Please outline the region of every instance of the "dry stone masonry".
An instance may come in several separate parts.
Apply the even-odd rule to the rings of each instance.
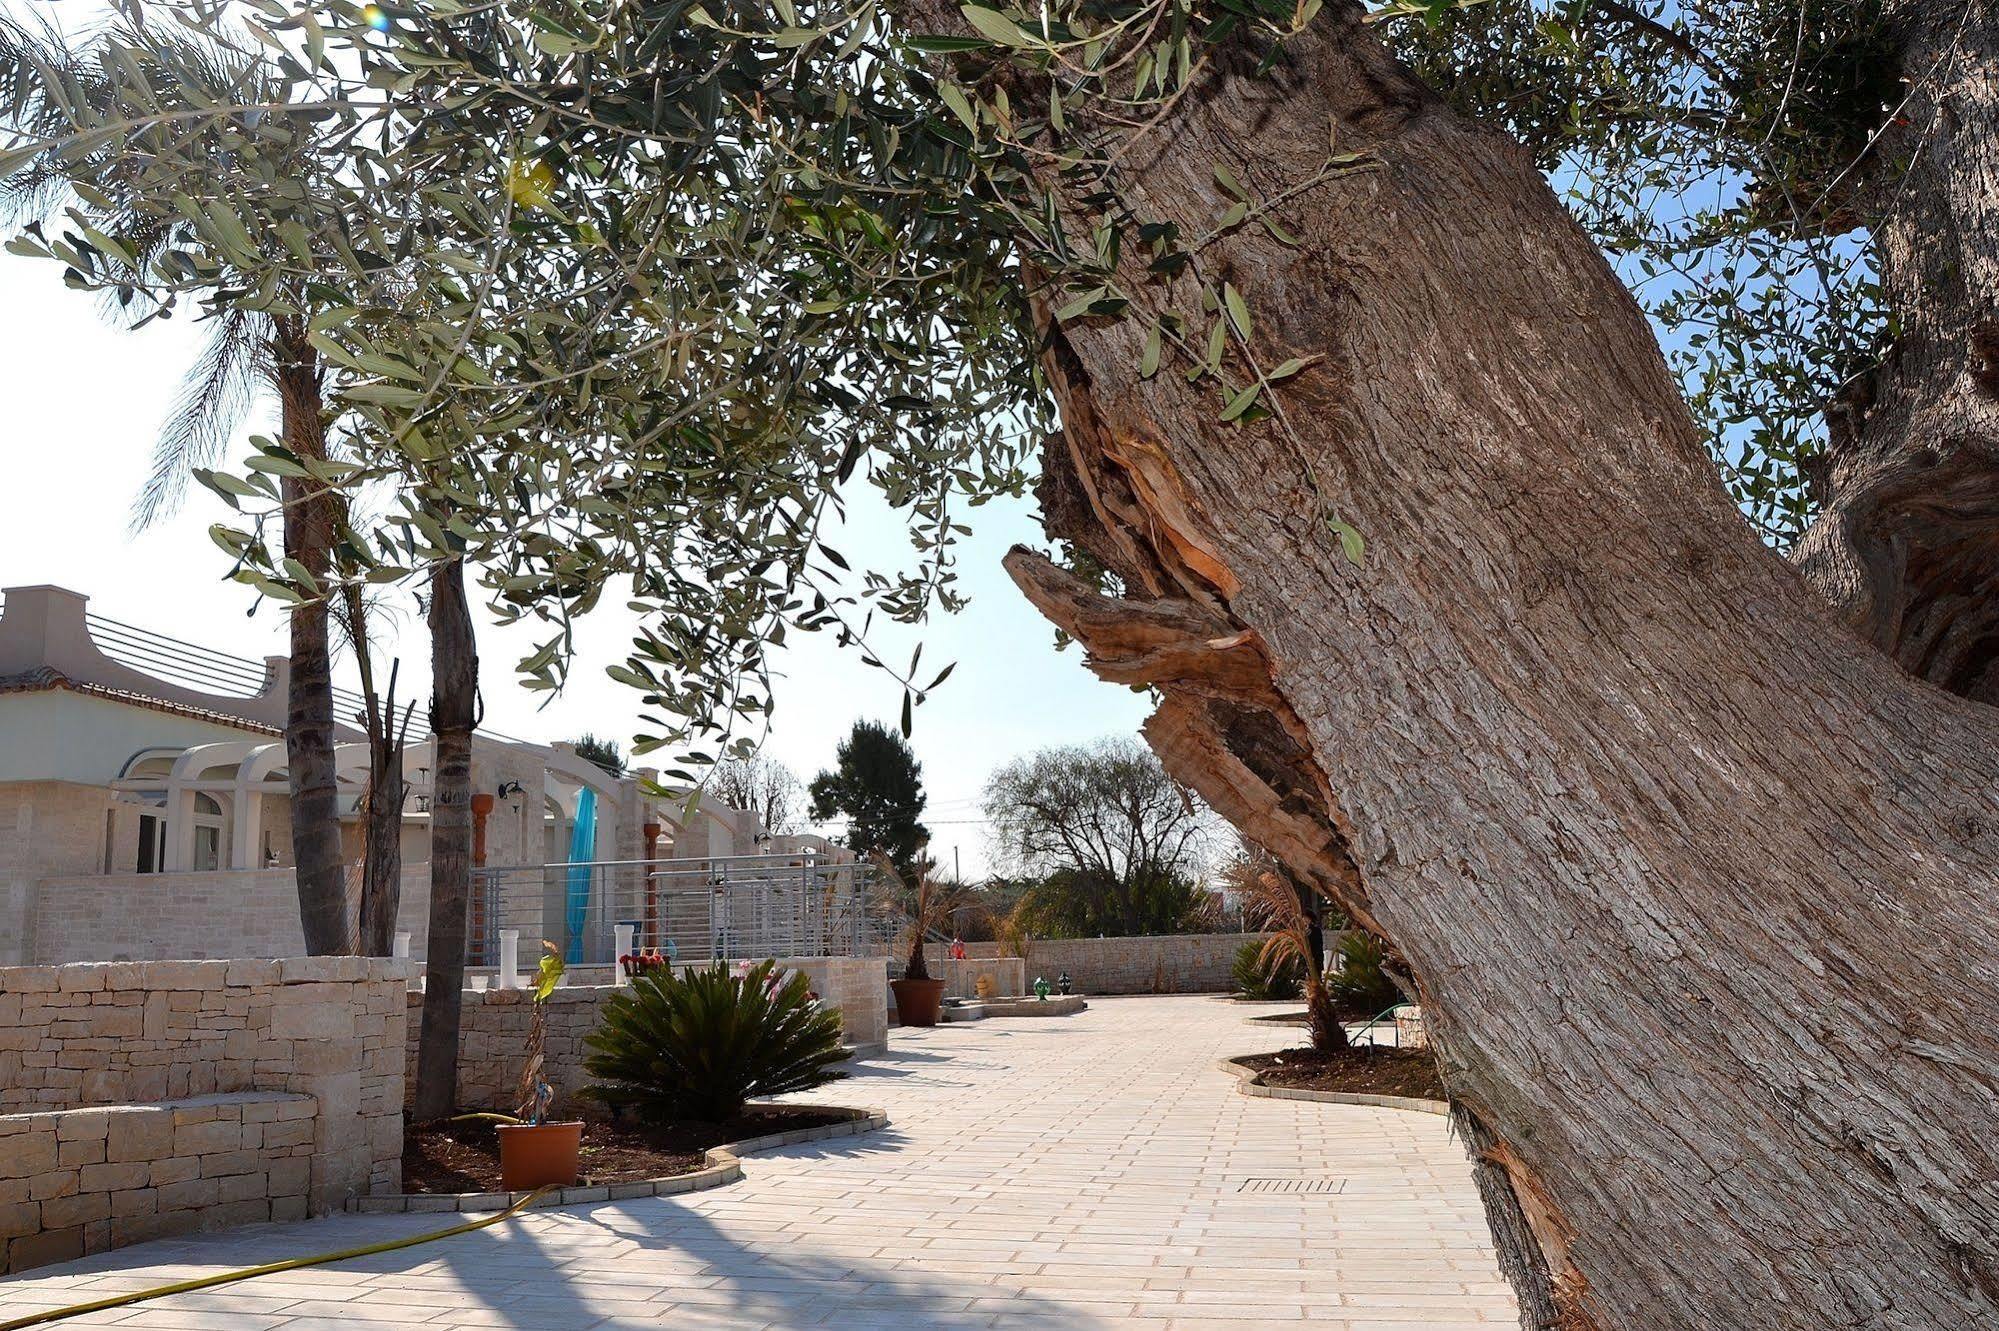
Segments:
[[[0,1225],[7,1273],[188,1230],[305,1218],[311,1209],[311,1180],[317,1144],[317,1102],[309,1095],[274,1092],[240,1092],[145,1105],[0,1116],[0,1196]]]
[[[270,960],[136,962],[0,968],[0,1237],[9,1271],[166,1233],[327,1212],[368,1191],[399,1189],[407,961],[323,957]]]
[[[1225,993],[1235,988],[1231,967],[1237,950],[1247,941],[1260,941],[1267,935],[1253,933],[1180,935],[1115,938],[1035,940],[1024,965],[1026,984],[1030,987],[1037,976],[1054,983],[1066,971],[1077,993],[1104,995],[1170,993]],[[999,944],[987,942],[966,945],[973,958],[998,956]]]

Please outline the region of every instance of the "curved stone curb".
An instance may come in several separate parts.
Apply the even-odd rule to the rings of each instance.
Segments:
[[[1448,1102],[1430,1099],[1270,1086],[1262,1082],[1262,1073],[1244,1066],[1231,1059],[1221,1059],[1217,1067],[1237,1077],[1239,1093],[1256,1097],[1394,1109],[1440,1115],[1449,1114]]]
[[[743,1177],[741,1157],[787,1146],[857,1136],[888,1126],[887,1113],[876,1109],[840,1109],[852,1116],[845,1121],[761,1136],[706,1149],[703,1167],[682,1175],[599,1185],[577,1185],[554,1190],[533,1203],[531,1210],[702,1191],[734,1183]],[[502,1210],[529,1197],[527,1192],[490,1192],[455,1194],[383,1194],[358,1198],[348,1202],[346,1210],[367,1214],[465,1212]],[[787,1106],[803,1109],[838,1109],[842,1107],[803,1105]]]

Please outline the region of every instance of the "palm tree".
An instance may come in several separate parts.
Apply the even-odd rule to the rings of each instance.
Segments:
[[[455,1110],[462,984],[469,903],[472,836],[470,773],[472,736],[477,724],[478,659],[461,558],[433,565],[429,613],[433,666],[432,728],[435,760],[431,828],[431,889],[424,998],[420,1028],[413,1113],[418,1122],[443,1118]]]
[[[334,622],[352,649],[361,680],[364,710],[361,719],[367,732],[370,758],[368,783],[363,801],[365,840],[355,949],[363,956],[389,956],[392,950],[400,899],[402,814],[407,795],[404,760],[414,703],[405,704],[399,718],[396,699],[399,662],[391,663],[385,690],[378,688],[373,649],[367,633],[368,601],[361,585],[348,582]]]
[[[191,471],[216,461],[251,402],[267,391],[279,400],[282,444],[299,460],[326,461],[328,417],[322,365],[302,314],[272,312],[301,302],[251,303],[238,298],[256,284],[226,262],[192,265],[187,253],[217,254],[161,192],[158,141],[93,132],[93,115],[113,100],[119,85],[107,62],[136,53],[144,59],[150,91],[166,107],[273,103],[283,95],[257,58],[220,43],[121,22],[108,26],[77,47],[48,25],[35,32],[0,16],[0,126],[26,139],[68,142],[35,155],[0,178],[0,222],[36,230],[48,220],[73,212],[97,233],[121,241],[124,281],[112,289],[110,310],[121,315],[141,292],[155,302],[132,326],[170,315],[182,290],[199,289],[208,338],[182,386],[157,443],[153,467],[135,506],[134,527],[145,527],[178,505]],[[305,945],[314,954],[348,952],[352,946],[338,819],[327,589],[335,537],[345,524],[344,504],[333,490],[308,476],[281,477],[284,551],[306,588],[290,615],[290,679],[285,737],[291,799],[292,840]],[[235,154],[214,150],[198,158],[208,188],[237,205],[253,204],[271,180],[243,169],[241,181],[231,175]],[[172,148],[196,161],[205,121],[195,119]],[[311,158],[298,150],[290,179],[310,181]]]
[[[1303,966],[1307,1021],[1313,1048],[1327,1052],[1349,1048],[1349,1041],[1328,986],[1323,953],[1322,898],[1310,887],[1295,881],[1273,858],[1249,849],[1226,871],[1232,887],[1244,897],[1249,914],[1270,934],[1262,949],[1261,962],[1267,967],[1282,958],[1293,958]]]

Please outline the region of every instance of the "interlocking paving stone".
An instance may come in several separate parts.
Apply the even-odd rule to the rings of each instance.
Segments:
[[[533,1212],[487,1230],[409,1249],[95,1315],[73,1324],[153,1331],[368,1331],[386,1324],[445,1331],[664,1331],[772,1328],[1104,1328],[1108,1331],[1229,1331],[1310,1324],[1340,1331],[1494,1331],[1517,1323],[1514,1301],[1497,1270],[1463,1151],[1438,1115],[1241,1096],[1215,1060],[1292,1041],[1298,1032],[1245,1023],[1252,1010],[1203,996],[1096,1000],[1076,1017],[893,1030],[888,1053],[865,1061],[852,1079],[800,1098],[886,1108],[892,1126],[868,1136],[782,1149],[746,1160],[746,1180],[712,1192]],[[447,1222],[433,1215],[345,1216],[154,1241],[0,1282],[0,1320],[49,1305],[93,1299],[207,1272],[426,1232]]]

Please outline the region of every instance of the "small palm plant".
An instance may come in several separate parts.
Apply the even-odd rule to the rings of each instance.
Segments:
[[[968,904],[968,894],[961,884],[942,882],[931,874],[928,861],[919,861],[915,886],[910,886],[885,853],[877,851],[872,857],[886,891],[885,905],[904,914],[906,957],[904,979],[930,980],[925,953],[926,935],[939,929],[958,910]]]
[[[1264,943],[1252,940],[1242,944],[1236,951],[1232,964],[1232,978],[1241,997],[1255,1001],[1282,1001],[1295,999],[1299,993],[1302,977],[1302,968],[1295,960],[1286,957],[1266,958]]]
[[[595,1083],[578,1093],[618,1110],[629,1110],[644,1124],[660,1124],[679,1120],[726,1121],[738,1117],[751,1096],[765,1097],[814,1088],[846,1075],[832,1067],[847,1055],[841,1047],[839,1015],[819,1008],[802,973],[780,978],[775,962],[766,959],[737,977],[723,962],[681,974],[668,967],[646,972],[606,1002],[601,1025],[585,1042],[591,1050],[583,1065]]]
[[[541,1125],[554,1099],[554,1092],[545,1075],[545,1051],[547,1020],[547,1002],[564,974],[565,964],[559,951],[551,941],[543,940],[543,953],[531,990],[533,1010],[525,1060],[520,1081],[520,1099],[517,1111],[517,1121],[529,1125]]]
[[[1372,1017],[1404,1001],[1404,995],[1384,968],[1386,956],[1382,943],[1364,930],[1352,929],[1342,935],[1334,949],[1342,964],[1326,977],[1326,986],[1336,1006],[1343,1011]]]
[[[1298,887],[1272,865],[1250,865],[1247,872],[1236,874],[1236,887],[1245,894],[1251,911],[1270,934],[1261,947],[1261,958],[1266,967],[1285,960],[1302,968],[1302,985],[1313,1048],[1328,1052],[1348,1047],[1349,1041],[1329,990],[1322,957],[1314,944],[1317,922],[1308,895],[1314,889]]]
[[[1036,940],[1034,931],[1037,923],[1037,917],[1031,897],[1023,897],[998,921],[996,929],[1003,954],[1019,958],[1025,971],[1031,966],[1031,957]]]
[[[550,1122],[546,1118],[556,1095],[545,1074],[546,1006],[564,973],[562,956],[552,943],[543,940],[544,951],[531,988],[533,1012],[520,1079],[520,1097],[515,1114],[481,1112],[454,1116],[459,1120],[485,1120],[495,1123],[499,1143],[503,1186],[510,1191],[569,1185],[577,1180],[582,1121]]]

